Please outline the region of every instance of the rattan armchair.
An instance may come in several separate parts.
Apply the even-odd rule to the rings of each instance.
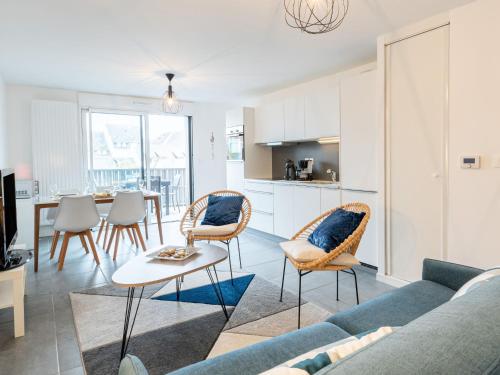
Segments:
[[[354,256],[364,233],[370,217],[370,209],[366,204],[360,203],[349,203],[328,211],[324,213],[299,231],[291,240],[303,239],[307,239],[314,230],[331,214],[336,210],[340,208],[349,211],[360,213],[364,212],[365,214],[361,222],[351,235],[338,246],[320,258],[310,261],[304,262],[300,262],[285,255],[283,270],[280,301],[282,301],[284,283],[287,259],[297,269],[299,276],[299,293],[298,316],[298,327],[300,328],[301,301],[302,277],[314,271],[337,271],[336,298],[338,302],[339,298],[339,271],[348,273],[354,276],[357,303],[359,305],[359,297],[356,272],[351,265],[340,265],[331,263],[343,253],[348,253]]]
[[[238,237],[246,227],[251,217],[251,206],[250,202],[243,194],[236,191],[226,190],[222,190],[213,192],[202,197],[195,201],[186,211],[180,223],[180,230],[183,235],[186,236],[189,230],[198,226],[201,221],[208,206],[208,199],[210,195],[223,196],[243,196],[243,201],[240,218],[236,229],[230,233],[222,235],[194,234],[194,239],[197,240],[218,241],[223,242],[227,247],[228,252],[231,277],[232,281],[232,268],[230,246],[230,242],[236,238],[238,251],[240,268],[242,267],[239,239]]]

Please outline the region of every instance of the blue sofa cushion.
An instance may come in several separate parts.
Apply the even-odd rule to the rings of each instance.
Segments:
[[[359,225],[366,213],[359,213],[348,211],[341,209],[337,209],[321,222],[321,223],[311,234],[308,239],[310,243],[321,248],[328,253],[333,249],[340,245],[343,241],[349,237]]]
[[[500,368],[500,296],[500,277],[472,291],[437,308],[371,345],[348,357],[323,369],[315,375],[367,374],[376,375],[403,374],[407,375],[434,374],[500,374]]]
[[[327,321],[336,325],[352,335],[357,335],[363,332],[372,330],[384,326],[403,326],[415,319],[448,301],[454,295],[455,291],[440,284],[425,280],[421,280],[392,291],[391,291],[346,311],[340,312],[330,317]]]
[[[454,263],[430,259],[424,259],[423,264],[422,279],[435,282],[457,291],[467,282],[480,274],[484,272],[484,270]]]
[[[254,375],[267,370],[311,350],[346,338],[350,336],[348,333],[332,324],[323,322],[281,336],[275,337],[257,344],[197,363],[173,372],[169,375],[204,375],[208,374],[227,375]]]
[[[223,196],[209,195],[208,200],[208,204],[204,218],[201,224],[206,225],[220,226],[229,224],[238,223],[244,196]]]

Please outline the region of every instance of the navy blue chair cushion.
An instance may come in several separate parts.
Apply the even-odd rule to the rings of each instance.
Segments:
[[[311,234],[308,239],[310,243],[321,248],[328,253],[339,245],[352,234],[359,225],[364,217],[365,213],[359,213],[343,210],[345,209],[337,209],[325,219],[323,221]]]
[[[239,219],[244,197],[242,196],[223,196],[209,195],[208,200],[208,204],[205,216],[201,224],[206,225],[220,226],[230,224],[237,223]]]

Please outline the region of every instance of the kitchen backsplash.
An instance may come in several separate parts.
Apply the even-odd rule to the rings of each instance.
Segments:
[[[320,144],[317,142],[305,142],[286,146],[273,147],[272,152],[272,171],[273,179],[283,179],[285,171],[285,162],[289,159],[293,160],[297,167],[299,159],[310,158],[314,158],[313,171],[313,178],[321,180],[330,180],[331,177],[325,171],[330,168],[337,172],[337,181],[339,181],[339,144]]]

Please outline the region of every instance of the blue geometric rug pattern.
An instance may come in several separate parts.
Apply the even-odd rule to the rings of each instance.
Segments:
[[[229,280],[221,281],[219,285],[220,285],[226,306],[236,306],[256,274],[251,274],[245,276],[234,278],[234,284]],[[220,305],[212,284],[209,284],[181,291],[179,301],[182,302],[198,303],[214,305]],[[151,298],[152,299],[167,301],[177,301],[176,292]]]

